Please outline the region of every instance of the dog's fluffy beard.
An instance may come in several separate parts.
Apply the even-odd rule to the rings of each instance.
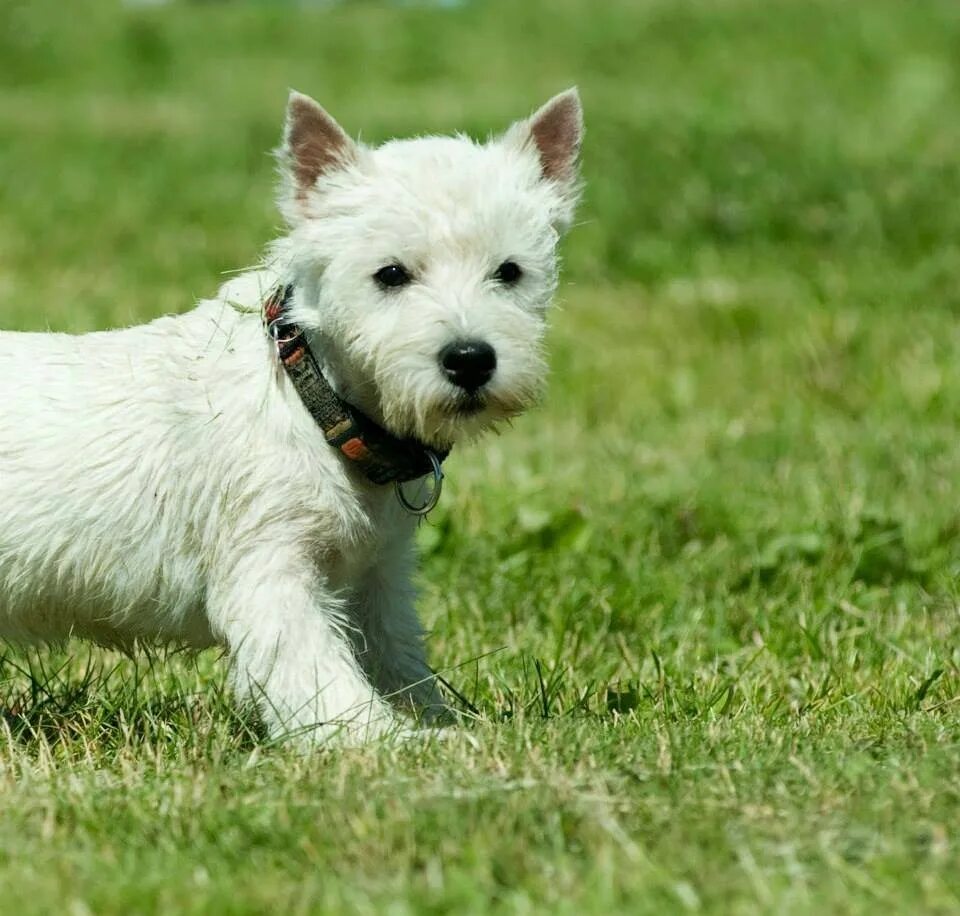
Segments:
[[[399,436],[412,436],[437,447],[448,447],[458,440],[472,437],[500,421],[518,415],[538,400],[546,377],[546,365],[542,356],[543,314],[527,314],[517,308],[488,303],[488,310],[476,309],[476,320],[470,320],[469,312],[454,324],[440,307],[433,311],[423,302],[425,315],[412,320],[399,313],[387,321],[382,314],[361,325],[362,332],[350,337],[342,380],[347,391]],[[478,390],[468,391],[453,385],[445,376],[437,355],[447,344],[460,339],[483,340],[494,348],[498,364],[490,381]]]
[[[318,357],[339,393],[399,437],[415,437],[436,447],[447,447],[524,411],[538,400],[547,369],[542,352],[546,313],[557,282],[556,246],[560,233],[571,222],[577,191],[575,164],[581,129],[577,94],[568,92],[551,101],[528,121],[519,122],[503,137],[481,145],[464,138],[428,138],[392,142],[374,150],[353,143],[317,104],[300,96],[292,97],[281,160],[284,164],[281,206],[292,230],[274,252],[296,284],[294,317],[313,333]],[[463,341],[486,343],[496,353],[496,367],[488,382],[472,390],[455,385],[441,364],[443,347]],[[377,280],[378,271],[390,265],[400,265],[408,281],[390,288]],[[517,265],[520,276],[505,281],[497,271],[505,262]]]
[[[542,314],[512,314],[503,326],[495,327],[496,309],[484,316],[492,322],[475,322],[468,334],[460,333],[443,320],[408,321],[402,316],[370,315],[347,336],[334,336],[322,323],[316,330],[319,351],[323,354],[324,371],[330,376],[341,395],[399,437],[413,437],[438,448],[447,448],[457,441],[474,438],[499,422],[515,417],[536,403],[543,391],[548,368],[541,352],[545,323]],[[464,337],[486,340],[495,350],[498,364],[491,380],[477,391],[466,391],[451,383],[445,376],[436,356],[447,343]]]

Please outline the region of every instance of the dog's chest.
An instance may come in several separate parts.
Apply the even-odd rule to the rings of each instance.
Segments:
[[[364,488],[342,496],[338,503],[317,515],[312,538],[315,560],[324,576],[334,587],[352,590],[359,588],[385,564],[408,549],[414,530],[414,520],[398,505],[392,487]]]

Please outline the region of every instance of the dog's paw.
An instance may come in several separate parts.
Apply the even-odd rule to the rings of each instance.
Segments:
[[[461,740],[465,742],[475,749],[479,749],[479,743],[473,734],[454,726],[438,727],[429,727],[403,726],[382,736],[381,740],[390,743],[407,746],[414,745],[429,746],[435,743],[446,743]]]

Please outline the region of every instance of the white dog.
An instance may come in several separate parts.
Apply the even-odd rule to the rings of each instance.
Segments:
[[[546,373],[541,351],[546,311],[557,282],[556,242],[574,214],[582,117],[578,94],[571,89],[487,144],[437,137],[391,142],[374,149],[353,142],[317,102],[295,92],[290,96],[283,147],[280,207],[290,233],[273,245],[263,267],[233,279],[192,311],[135,328],[79,336],[0,332],[0,637],[24,643],[80,635],[110,645],[153,639],[196,647],[224,645],[231,654],[236,686],[258,702],[272,735],[296,733],[309,742],[360,741],[398,727],[397,708],[443,710],[443,701],[427,664],[410,586],[416,513],[432,507],[442,478],[438,465],[452,445],[522,411],[535,400]]]

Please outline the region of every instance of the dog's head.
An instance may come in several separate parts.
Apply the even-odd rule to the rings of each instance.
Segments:
[[[281,160],[281,209],[292,231],[282,247],[300,291],[294,317],[318,338],[318,354],[342,394],[396,435],[443,447],[522,411],[536,400],[547,372],[541,353],[546,311],[557,283],[557,239],[571,222],[578,192],[577,159],[582,133],[582,111],[576,90],[553,97],[529,119],[515,123],[503,136],[481,145],[466,138],[430,137],[389,142],[375,149],[354,142],[315,101],[296,92],[290,96]]]

